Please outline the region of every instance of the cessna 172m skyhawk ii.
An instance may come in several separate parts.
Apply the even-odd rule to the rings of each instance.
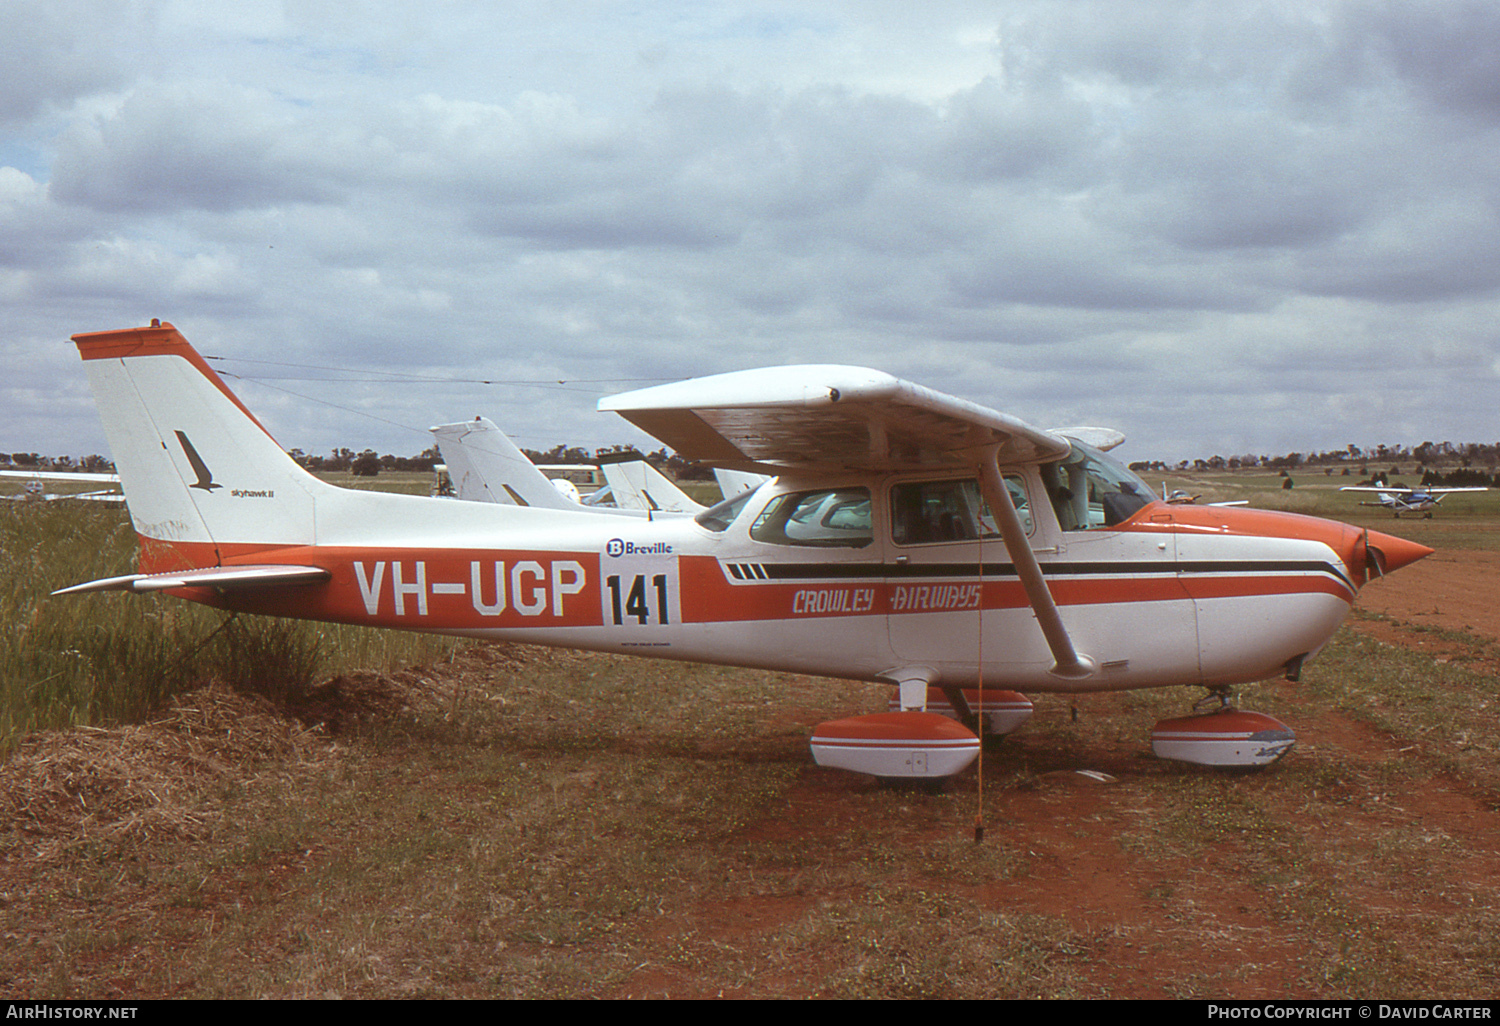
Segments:
[[[819,762],[891,778],[944,777],[963,770],[980,745],[968,728],[926,709],[930,693],[971,714],[975,687],[1037,692],[1083,692],[1198,684],[1224,699],[1230,686],[1297,672],[1329,639],[1367,580],[1426,556],[1428,547],[1322,519],[1257,510],[1168,504],[1102,451],[1124,437],[1101,428],[1043,431],[1004,414],[861,367],[807,366],[744,371],[648,388],[599,401],[689,459],[775,478],[695,516],[642,517],[337,489],[300,469],[170,323],[77,336],[140,541],[140,572],[60,590],[163,591],[228,610],[889,682],[900,710],[822,723],[811,740]],[[1263,765],[1291,747],[1292,733],[1271,717],[1227,709],[1157,724],[1153,739],[1158,754],[1216,765]]]
[[[1438,507],[1448,494],[1462,492],[1477,492],[1488,491],[1486,487],[1404,488],[1398,485],[1394,487],[1370,486],[1345,486],[1340,491],[1371,492],[1378,494],[1378,502],[1360,504],[1364,506],[1381,507],[1392,511],[1395,518],[1399,519],[1402,513],[1422,512],[1429,520],[1432,516],[1432,510]]]

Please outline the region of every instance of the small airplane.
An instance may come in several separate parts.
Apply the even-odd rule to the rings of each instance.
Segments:
[[[1391,510],[1395,518],[1399,519],[1402,513],[1423,512],[1426,519],[1432,518],[1432,512],[1448,494],[1462,492],[1479,492],[1488,491],[1486,487],[1410,488],[1382,486],[1344,486],[1341,491],[1376,493],[1379,497],[1377,502],[1361,502],[1362,506],[1378,507]]]
[[[578,489],[568,481],[570,495],[557,487],[558,482],[547,478],[495,424],[482,416],[473,420],[430,428],[442,455],[455,496],[462,500],[557,509],[575,509],[579,506]]]
[[[601,459],[597,465],[536,465],[491,421],[481,416],[473,420],[431,428],[445,463],[457,499],[559,509],[576,509],[581,506],[634,515],[676,514],[692,515],[705,509],[635,452]],[[560,472],[583,470],[603,476],[604,486],[583,497],[575,485],[564,477],[550,478],[543,473],[544,468]]]
[[[124,497],[119,488],[120,480],[118,475],[92,472],[22,471],[0,471],[0,479],[21,479],[25,481],[23,494],[0,496],[4,500],[42,501],[73,500],[113,502],[124,502]],[[48,481],[94,484],[108,484],[113,487],[80,492],[49,493],[45,490]]]
[[[819,365],[750,370],[667,384],[600,399],[599,410],[616,412],[689,460],[771,478],[695,515],[632,516],[583,507],[452,500],[336,488],[298,467],[172,324],[75,335],[117,464],[140,545],[139,572],[66,587],[54,593],[162,591],[220,609],[882,682],[891,687],[897,710],[828,721],[812,732],[816,761],[884,778],[933,781],[960,772],[976,758],[986,721],[1014,730],[1030,707],[1024,692],[1082,693],[1180,685],[1205,687],[1218,710],[1156,723],[1151,742],[1159,756],[1212,765],[1261,766],[1283,756],[1295,737],[1279,719],[1230,707],[1231,687],[1282,675],[1293,681],[1338,628],[1364,583],[1432,553],[1420,544],[1327,520],[1266,510],[1169,504],[1107,453],[1124,435],[1101,428],[1039,429],[1003,413],[865,368]]]
[[[1195,494],[1179,489],[1169,491],[1167,483],[1163,481],[1162,490],[1163,501],[1171,505],[1196,504],[1202,494]],[[1228,500],[1213,502],[1206,504],[1216,506],[1241,506],[1250,504],[1248,500]]]

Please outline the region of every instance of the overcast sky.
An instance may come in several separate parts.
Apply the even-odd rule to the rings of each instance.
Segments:
[[[171,320],[218,368],[285,446],[323,453],[338,445],[410,455],[429,445],[428,425],[486,414],[525,446],[650,444],[634,427],[593,409],[598,396],[662,381],[769,364],[828,362],[870,365],[1049,427],[1091,422],[1125,431],[1128,461],[1500,438],[1500,4],[1492,0],[903,2],[510,0],[5,0],[0,5],[0,451],[108,453],[70,334]]]

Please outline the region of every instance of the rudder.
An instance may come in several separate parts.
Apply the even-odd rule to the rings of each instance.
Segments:
[[[227,554],[262,547],[316,543],[316,495],[331,487],[310,475],[291,459],[172,324],[154,321],[147,327],[73,335],[85,364],[136,531],[143,541],[143,571],[160,541],[194,564],[217,563]],[[208,544],[215,552],[198,551]]]

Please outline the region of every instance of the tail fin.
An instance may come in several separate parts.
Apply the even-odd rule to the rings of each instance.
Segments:
[[[723,468],[714,468],[714,474],[723,498],[727,500],[747,491],[753,491],[770,478],[765,475],[751,472],[731,470]]]
[[[459,499],[544,508],[578,510],[578,504],[565,498],[549,480],[494,423],[483,417],[471,421],[438,426],[430,429],[437,441]]]
[[[637,454],[631,453],[626,456],[616,458],[600,457],[600,467],[617,507],[654,512],[699,513],[705,508],[687,495],[669,479]]]
[[[259,547],[310,544],[316,542],[315,497],[332,488],[298,467],[172,324],[153,321],[149,327],[73,335],[85,364],[136,531],[143,539],[143,570],[220,562],[224,546]],[[180,551],[175,558],[153,558],[151,540]]]

